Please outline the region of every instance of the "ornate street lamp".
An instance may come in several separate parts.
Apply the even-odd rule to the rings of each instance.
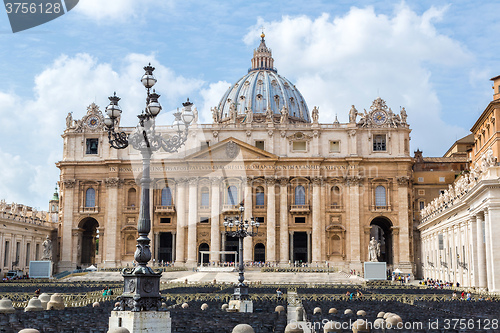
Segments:
[[[239,262],[239,274],[238,283],[234,290],[233,299],[238,300],[248,300],[248,286],[244,284],[244,274],[243,251],[243,239],[248,236],[252,237],[257,235],[260,223],[255,221],[253,217],[250,218],[250,224],[247,220],[243,220],[243,214],[245,209],[243,203],[240,203],[239,211],[239,215],[231,218],[225,217],[224,220],[225,235],[238,238],[239,242],[238,256]]]
[[[138,115],[139,123],[135,130],[129,135],[124,132],[118,132],[116,126],[122,111],[118,103],[120,98],[115,95],[109,97],[110,103],[106,110],[107,117],[103,120],[107,128],[110,147],[117,149],[125,149],[130,145],[135,149],[141,152],[142,157],[143,171],[140,183],[142,188],[139,218],[137,228],[139,236],[134,257],[138,265],[131,268],[125,268],[122,272],[124,279],[124,292],[118,299],[120,304],[113,310],[124,311],[129,309],[133,312],[159,310],[161,306],[160,284],[161,270],[154,270],[146,265],[151,258],[150,241],[148,235],[151,229],[149,188],[151,183],[150,174],[150,162],[152,154],[161,149],[167,152],[175,152],[183,145],[187,138],[188,128],[194,117],[189,99],[183,105],[183,111],[174,113],[175,119],[173,125],[176,134],[166,139],[155,131],[155,119],[162,109],[158,101],[159,95],[151,89],[157,81],[152,73],[156,69],[150,65],[144,67],[145,73],[141,79],[141,81],[147,90],[146,103],[146,108]]]

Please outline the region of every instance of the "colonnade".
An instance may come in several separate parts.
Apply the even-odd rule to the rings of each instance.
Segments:
[[[499,270],[498,263],[496,266],[494,253],[496,247],[493,237],[496,227],[494,222],[496,218],[500,217],[500,208],[486,207],[460,219],[454,220],[443,217],[443,221],[436,224],[436,227],[430,228],[422,233],[422,261],[424,268],[424,278],[428,278],[455,283],[459,282],[462,286],[473,287],[490,291],[497,290],[500,286],[498,279],[495,275]]]

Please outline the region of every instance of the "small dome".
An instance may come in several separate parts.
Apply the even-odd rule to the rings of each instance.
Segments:
[[[217,118],[219,122],[223,122],[231,120],[236,110],[236,118],[241,117],[241,122],[246,115],[247,111],[251,111],[256,122],[263,121],[269,109],[274,116],[276,122],[278,122],[282,114],[283,107],[288,115],[288,122],[304,122],[309,123],[311,121],[306,101],[296,87],[288,80],[277,73],[271,51],[265,44],[264,35],[261,35],[262,39],[258,48],[254,52],[254,56],[251,61],[252,65],[247,74],[241,78],[226,91],[219,104],[217,110]]]
[[[232,333],[254,333],[254,330],[250,325],[246,324],[239,324],[233,328]]]

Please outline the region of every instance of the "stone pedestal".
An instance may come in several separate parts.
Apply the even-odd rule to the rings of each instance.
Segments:
[[[228,305],[227,312],[240,312],[253,313],[253,302],[249,300],[231,300]]]
[[[387,280],[387,270],[386,263],[384,262],[365,262],[364,265],[364,278],[368,280]]]
[[[171,333],[171,320],[169,312],[157,311],[142,311],[138,312],[126,311],[112,311],[109,321],[109,332],[111,332],[115,329],[121,327],[128,329],[130,333]]]

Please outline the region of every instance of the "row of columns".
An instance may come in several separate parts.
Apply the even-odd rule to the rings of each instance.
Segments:
[[[198,217],[198,181],[195,177],[188,181],[188,187],[185,181],[179,181],[177,187],[176,211],[177,215],[177,236],[175,261],[179,263],[185,262],[189,265],[195,265],[197,261],[197,242],[196,238]],[[279,241],[279,257],[276,257],[277,250],[276,237],[276,184],[279,185],[279,218],[280,227],[279,238],[283,240],[288,237],[288,189],[289,181],[284,179],[277,182],[276,178],[267,178],[266,182],[267,190],[267,208],[265,228],[266,228],[266,261],[288,263],[290,259],[289,250],[289,242]],[[212,181],[211,202],[211,225],[210,238],[211,248],[210,261],[218,261],[219,255],[215,252],[221,250],[220,246],[221,242],[220,219],[219,221],[221,204],[220,191],[220,179],[214,177]],[[321,218],[321,205],[320,180],[314,180],[312,194],[312,246],[311,250],[312,256],[312,262],[321,262],[322,256],[321,239],[322,235]],[[252,216],[253,198],[251,178],[248,178],[245,185],[244,200],[245,211],[244,218],[249,220]],[[247,236],[244,240],[244,261],[252,261],[252,238]],[[187,256],[184,252],[186,236],[185,232],[187,226]]]
[[[500,216],[500,209],[488,207],[470,216],[467,221],[454,224],[447,228],[440,229],[422,238],[423,244],[423,256],[425,277],[454,282],[459,282],[465,286],[476,287],[482,290],[497,291],[500,287],[500,277],[495,276],[500,271],[495,262],[495,253],[499,253],[500,247],[492,238],[499,232],[497,225],[493,222],[496,216]],[[443,234],[444,249],[439,249],[439,234]],[[444,254],[446,256],[448,268],[442,267],[441,262]],[[459,261],[467,263],[467,269],[457,263]],[[434,267],[429,264],[432,259]]]

